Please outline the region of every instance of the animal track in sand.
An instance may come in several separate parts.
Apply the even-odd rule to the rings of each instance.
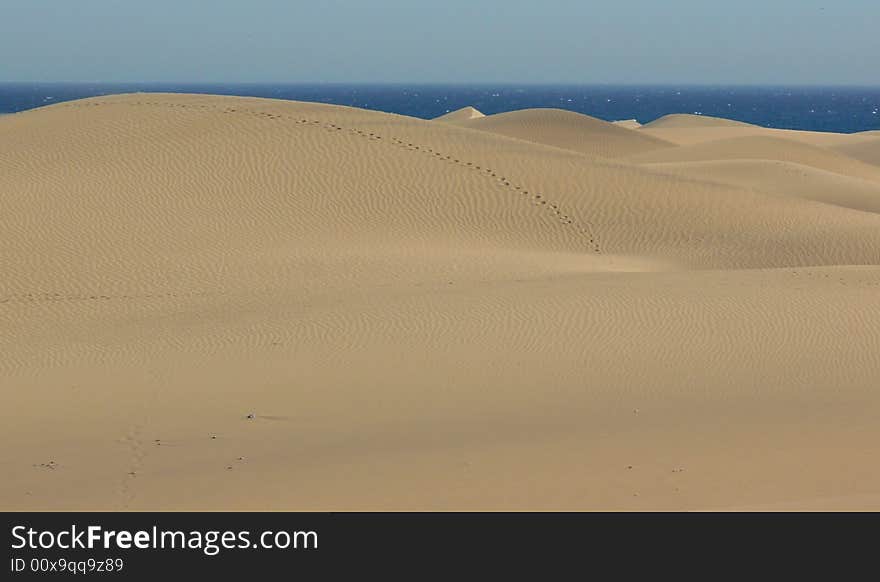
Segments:
[[[272,114],[257,110],[198,104],[166,103],[151,101],[143,101],[112,103],[98,101],[87,103],[70,102],[59,104],[58,107],[93,107],[101,105],[173,107],[184,109],[212,110],[222,113],[235,113],[254,116],[261,116],[272,120],[285,119],[301,125],[319,126],[329,131],[345,131],[351,135],[362,137],[374,141],[383,140],[380,135],[355,128],[345,128],[336,124],[287,114]],[[516,193],[528,194],[523,187],[512,183],[504,176],[498,177],[495,171],[448,155],[444,155],[434,150],[391,136],[386,143],[417,153],[426,154],[450,161],[465,169],[475,170],[481,173],[485,172],[488,177],[498,178],[499,185]],[[573,218],[558,211],[558,205],[549,205],[544,200],[531,206],[552,208],[556,221],[566,226],[572,226],[589,241],[588,245],[597,255],[602,253],[600,239],[590,221],[582,221],[576,224]]]

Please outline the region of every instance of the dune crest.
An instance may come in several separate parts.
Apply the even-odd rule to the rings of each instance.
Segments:
[[[668,147],[673,145],[658,138],[641,134],[625,127],[582,114],[560,109],[541,108],[507,112],[470,120],[461,124],[465,127],[592,155],[613,158]]]
[[[825,148],[773,137],[678,147],[645,133],[569,112],[527,110],[450,124],[333,105],[211,95],[131,94],[84,99],[5,116],[0,121],[0,391],[0,437],[6,444],[0,504],[4,509],[417,509],[712,509],[779,506],[877,509],[880,468],[875,461],[880,401],[880,216],[871,210],[874,167]]]
[[[460,109],[442,115],[434,119],[434,121],[440,121],[448,123],[458,123],[484,117],[484,114],[475,108],[470,106],[467,106]]]
[[[695,114],[668,114],[643,125],[643,127],[656,129],[659,128],[685,128],[708,127],[754,127],[754,125],[745,122],[703,115]]]
[[[634,119],[629,119],[627,120],[621,120],[613,121],[612,123],[619,126],[624,127],[628,129],[638,129],[643,126],[638,120]]]

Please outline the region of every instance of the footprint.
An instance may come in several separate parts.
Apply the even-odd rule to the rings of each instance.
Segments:
[[[119,490],[123,509],[129,508],[135,497],[135,493],[133,487],[133,482],[137,477],[143,465],[143,462],[147,454],[142,436],[142,431],[143,427],[140,425],[136,425],[131,428],[122,441],[127,446],[129,459],[127,474],[123,478]]]

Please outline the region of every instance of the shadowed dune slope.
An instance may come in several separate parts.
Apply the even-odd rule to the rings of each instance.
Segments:
[[[590,155],[611,158],[634,154],[672,146],[672,144],[651,136],[645,135],[619,125],[574,112],[557,109],[528,109],[509,112],[474,119],[460,124],[465,127],[579,152]]]
[[[724,139],[693,145],[681,146],[629,156],[628,161],[638,163],[661,163],[745,159],[755,159],[772,160],[799,164],[848,176],[876,181],[880,181],[880,168],[849,157],[828,149],[800,142],[777,137],[765,136],[751,136]]]
[[[838,152],[852,158],[875,165],[880,166],[880,137],[876,138],[854,143],[840,145],[834,148]]]
[[[680,145],[691,145],[725,139],[751,137],[774,137],[821,147],[832,147],[861,142],[871,138],[868,132],[851,134],[769,128],[746,124],[718,125],[702,124],[678,124],[651,126],[645,125],[640,128],[639,132],[649,135]]]
[[[828,171],[793,163],[769,160],[722,160],[716,161],[651,164],[652,168],[679,175],[692,177],[755,190],[767,193],[802,198],[869,212],[880,213],[880,182],[851,177]]]
[[[806,181],[822,178],[848,201],[873,191],[866,178],[841,173],[871,166],[850,160],[833,174],[794,175],[799,167],[742,166],[759,177],[743,181],[724,163],[696,172],[692,161],[671,156],[681,169],[635,165],[496,133],[384,113],[321,104],[203,95],[131,94],[68,102],[0,118],[0,432],[3,448],[0,506],[6,509],[693,509],[750,507],[877,508],[880,485],[875,443],[880,439],[880,215],[798,196]],[[622,150],[632,147],[629,130],[578,118],[578,128],[590,127]],[[789,157],[789,141],[758,142],[763,156]]]

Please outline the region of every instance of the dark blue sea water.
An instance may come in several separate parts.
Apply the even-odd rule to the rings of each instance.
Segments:
[[[852,132],[880,129],[880,87],[787,87],[615,86],[560,86],[372,85],[220,84],[122,84],[52,83],[48,84],[0,83],[0,113],[11,113],[61,101],[106,94],[146,91],[211,93],[314,101],[360,107],[424,118],[432,118],[470,104],[487,114],[532,107],[557,107],[587,114],[606,120],[635,119],[645,123],[669,113],[696,113],[733,119],[770,127],[821,131]]]

